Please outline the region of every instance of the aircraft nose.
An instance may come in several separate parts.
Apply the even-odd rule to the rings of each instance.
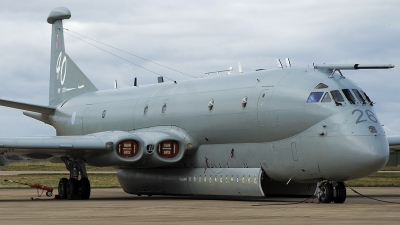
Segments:
[[[381,169],[384,165],[385,166],[389,158],[389,148],[386,136],[366,136],[362,137],[354,137],[359,141],[352,150],[355,158],[358,159],[354,162],[352,160],[348,160],[348,164],[354,163],[354,172],[350,174],[353,174],[348,179],[355,179],[363,177],[374,173]]]
[[[321,172],[325,179],[336,181],[342,181],[361,178],[367,176],[376,172],[380,169],[387,163],[389,156],[389,148],[386,136],[375,136],[368,135],[364,136],[352,136],[344,137],[348,140],[337,139],[337,149],[340,149],[337,154],[327,154],[331,156],[321,165]]]

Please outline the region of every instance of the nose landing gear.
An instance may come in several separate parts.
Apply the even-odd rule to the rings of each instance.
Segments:
[[[337,182],[337,184],[334,190],[335,190],[334,194],[337,194],[334,197],[333,201],[336,203],[344,203],[346,199],[346,188],[343,182]]]
[[[77,199],[89,199],[91,190],[90,183],[87,174],[86,170],[85,165],[82,159],[78,158],[72,159],[67,158],[63,158],[64,163],[66,164],[66,168],[70,171],[70,179],[65,178],[61,178],[58,185],[58,196],[55,198],[62,199],[70,199],[68,200]],[[79,174],[81,178],[79,181]]]
[[[343,182],[323,182],[319,187],[319,189],[318,198],[321,203],[331,203],[332,201],[335,203],[344,203],[346,199],[346,190],[345,186]]]

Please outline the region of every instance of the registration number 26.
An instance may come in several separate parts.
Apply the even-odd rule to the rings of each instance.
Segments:
[[[358,113],[359,115],[356,121],[356,124],[364,122],[367,122],[368,120],[376,123],[378,122],[377,118],[376,118],[374,113],[370,110],[365,110],[365,114],[362,110],[358,109],[356,109],[352,111],[352,115],[356,114]]]

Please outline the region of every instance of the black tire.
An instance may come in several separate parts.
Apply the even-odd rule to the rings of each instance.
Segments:
[[[72,200],[70,199],[74,199],[74,196],[76,196],[78,191],[78,187],[77,180],[75,178],[72,178],[68,179],[66,191],[67,192],[66,196],[67,194],[67,199]]]
[[[67,190],[67,185],[68,179],[66,178],[61,178],[58,185],[58,194],[60,199],[64,199],[67,198],[67,193],[66,188]]]
[[[336,191],[337,193],[335,199],[334,197],[334,202],[337,203],[344,203],[346,199],[346,188],[343,182],[338,182],[337,186],[336,187]]]
[[[82,178],[79,182],[79,186],[81,199],[89,199],[90,197],[91,192],[91,188],[90,183],[88,178]]]
[[[321,184],[319,188],[321,193],[320,194],[319,201],[322,203],[331,203],[333,199],[333,187],[331,183],[326,182],[326,183]]]

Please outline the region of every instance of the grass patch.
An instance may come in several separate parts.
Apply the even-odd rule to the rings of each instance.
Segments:
[[[10,180],[32,184],[34,183],[54,187],[52,188],[57,189],[60,178],[66,177],[66,174],[31,174],[27,175],[23,174],[25,175],[20,175],[0,176],[0,189],[15,188],[30,188],[29,186],[13,183],[8,182],[4,182],[5,179]],[[89,177],[92,188],[120,188],[120,186],[116,174],[90,174]]]
[[[377,173],[370,175],[370,176],[355,180],[347,181],[345,183],[353,187],[400,187],[400,173],[391,173],[379,172],[381,173]]]
[[[382,168],[381,171],[400,171],[400,166],[386,166]]]
[[[32,174],[26,175],[0,176],[0,188],[28,188],[27,186],[4,182],[4,179],[12,180],[29,183],[36,183],[57,188],[60,177],[67,177],[67,174]],[[381,173],[376,173],[367,177],[346,182],[349,186],[356,187],[400,187],[400,173],[391,173],[379,172]],[[67,171],[65,167],[64,163],[53,163],[42,160],[31,160],[27,161],[13,161],[7,166],[0,167],[0,171]],[[92,188],[116,188],[120,187],[116,174],[90,174],[89,177]],[[102,167],[86,166],[87,171],[116,171],[116,169],[112,167]],[[400,166],[384,166],[381,171],[400,171]]]
[[[0,171],[67,171],[67,170],[64,163],[52,163],[47,161],[41,160],[30,160],[26,161],[12,161],[8,166],[4,166],[0,167]],[[89,171],[116,171],[116,169],[112,167],[102,167],[86,166],[86,170]]]

